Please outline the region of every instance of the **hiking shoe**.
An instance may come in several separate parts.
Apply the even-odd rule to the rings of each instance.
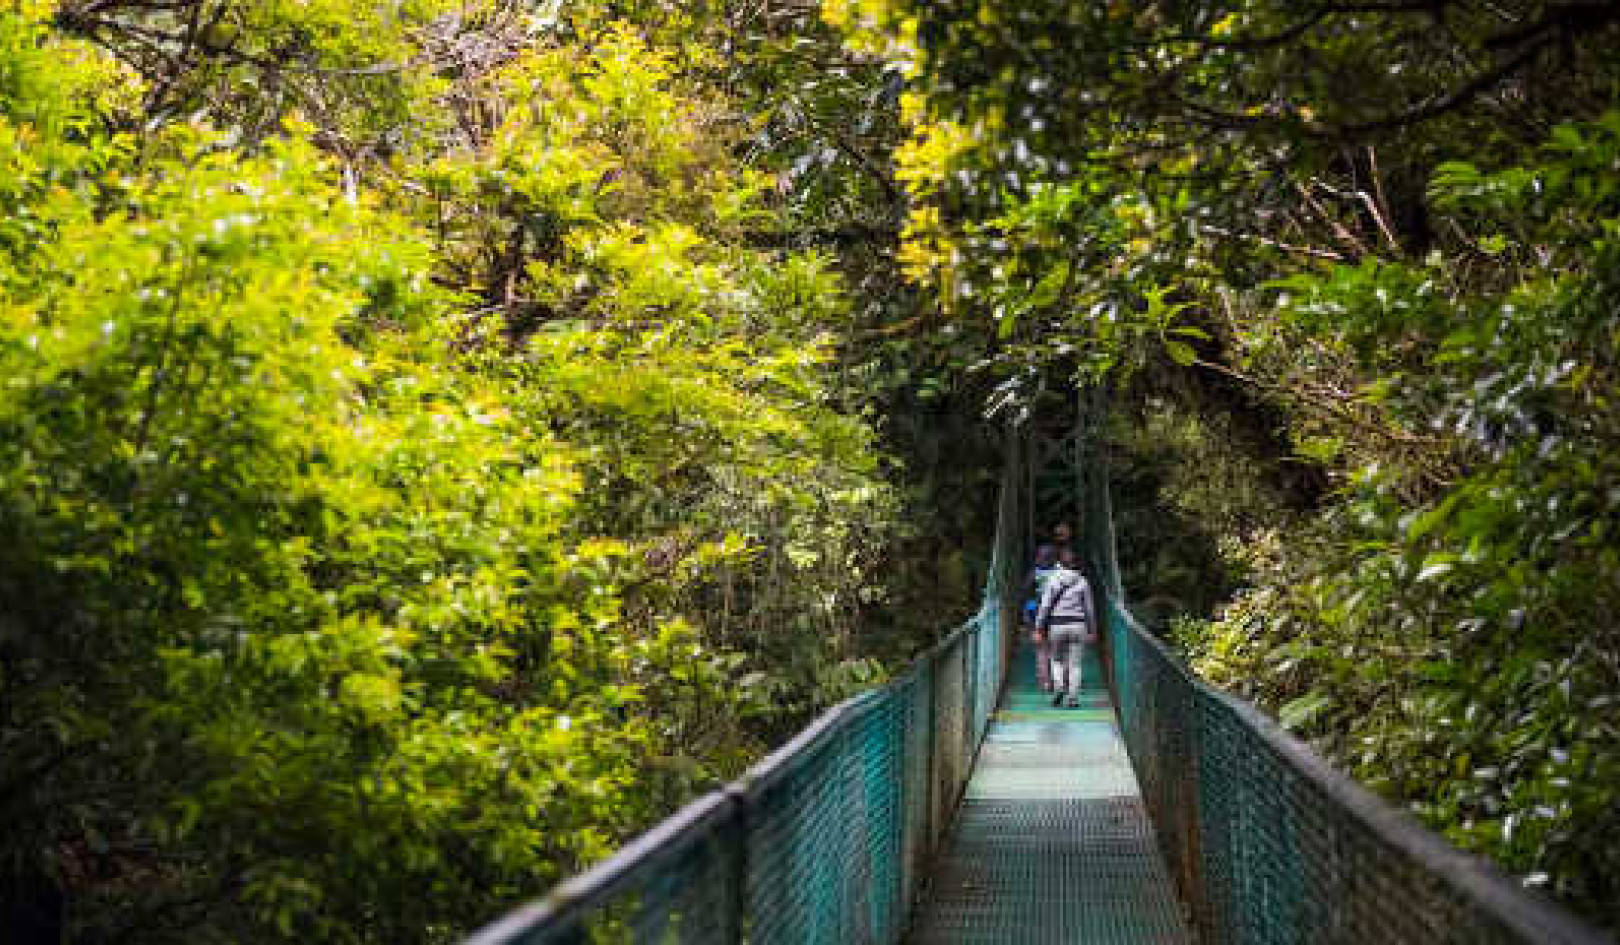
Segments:
[[[1064,705],[1064,708],[1077,709],[1081,706],[1078,700],[1068,700]]]
[[[1054,707],[1058,707],[1063,704],[1065,696],[1061,691],[1058,691],[1052,700],[1051,705]]]

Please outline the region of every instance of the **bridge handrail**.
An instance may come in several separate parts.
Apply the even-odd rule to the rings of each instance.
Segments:
[[[1003,473],[996,542],[981,610],[918,657],[906,672],[885,685],[840,702],[738,779],[699,798],[593,867],[473,934],[467,945],[532,945],[608,941],[743,942],[899,941],[929,858],[945,834],[999,693],[1017,611],[1011,600],[1020,561],[1016,487],[1019,469],[1014,449]]]
[[[781,922],[782,917],[761,915],[749,904],[795,893],[789,886],[804,877],[785,876],[810,859],[841,869],[850,864],[833,842],[818,850],[805,842],[788,858],[799,862],[758,875],[761,853],[750,849],[763,841],[772,805],[792,807],[794,798],[780,804],[774,795],[806,767],[845,766],[845,759],[827,760],[822,754],[877,713],[891,712],[892,745],[906,743],[910,719],[903,710],[925,688],[934,730],[947,723],[952,708],[971,709],[982,673],[967,672],[979,652],[999,651],[999,609],[987,607],[919,657],[908,672],[887,684],[839,703],[736,780],[697,799],[587,871],[558,885],[541,899],[517,909],[471,936],[467,945],[502,945],[605,940],[661,940],[733,942],[756,938],[760,926]],[[789,915],[813,928],[777,929],[771,940],[817,941],[828,926],[857,932],[862,940],[895,941],[902,932],[923,862],[937,844],[971,768],[971,755],[985,729],[985,718],[960,717],[967,744],[952,745],[963,757],[948,765],[942,759],[952,732],[936,732],[923,765],[903,757],[892,759],[882,780],[900,796],[888,799],[890,839],[898,860],[886,889],[874,891],[888,901],[838,902],[840,914]],[[694,850],[705,871],[696,900],[681,894],[634,898],[652,887],[692,882],[680,873],[691,866]],[[923,837],[906,837],[908,818]],[[824,824],[818,841],[838,831]],[[956,663],[962,672],[938,672]],[[905,776],[920,767],[926,777]],[[999,685],[1000,666],[990,667]]]
[[[1355,782],[1252,705],[1201,680],[1117,600],[1108,601],[1115,677],[1135,677],[1119,707],[1122,730],[1165,852],[1205,942],[1294,941],[1467,942],[1596,945],[1613,941],[1568,911],[1524,887],[1486,859],[1459,850],[1404,811]],[[1216,807],[1220,826],[1204,821],[1208,807]]]
[[[664,858],[731,825],[736,815],[737,802],[728,788],[708,792],[617,850],[613,855],[584,872],[560,883],[538,900],[516,908],[472,935],[467,944],[523,941],[545,927],[573,927],[581,924],[587,913],[657,870]]]
[[[1530,890],[1481,857],[1464,852],[1340,771],[1249,703],[1206,683],[1140,623],[1125,604],[1115,549],[1105,450],[1097,437],[1106,408],[1093,392],[1082,472],[1089,568],[1107,612],[1107,665],[1122,734],[1168,866],[1204,943],[1303,942],[1601,945],[1614,941],[1569,911]]]

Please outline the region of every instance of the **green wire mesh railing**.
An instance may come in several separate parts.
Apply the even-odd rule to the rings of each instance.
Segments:
[[[1293,943],[1560,943],[1596,945],[1610,940],[1557,906],[1523,888],[1480,858],[1464,853],[1343,775],[1249,704],[1207,686],[1136,621],[1123,602],[1113,536],[1105,454],[1094,439],[1084,444],[1081,468],[1088,566],[1104,603],[1108,670],[1121,732],[1163,853],[1203,945]],[[1101,429],[1095,401],[1087,429]]]
[[[1251,706],[1202,684],[1113,598],[1107,605],[1112,676],[1120,727],[1164,856],[1204,943],[1543,943],[1599,943],[1608,940],[1561,910],[1524,889],[1480,859],[1456,850],[1403,812],[1350,781]]]
[[[1016,600],[1023,537],[1019,528],[1019,450],[1010,448],[1002,480],[996,537],[982,608],[888,685],[837,705],[736,782],[700,798],[602,863],[472,936],[468,945],[551,945],[555,943],[811,943],[899,941],[927,863],[943,837],[966,783],[1004,677],[1017,615]]]

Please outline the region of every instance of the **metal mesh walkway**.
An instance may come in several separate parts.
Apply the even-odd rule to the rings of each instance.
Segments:
[[[1036,683],[1033,652],[1019,651],[1001,703],[992,720],[961,805],[908,940],[916,945],[982,943],[1183,943],[1191,942],[1116,726],[1095,652],[1087,651],[1081,709],[1055,709]]]

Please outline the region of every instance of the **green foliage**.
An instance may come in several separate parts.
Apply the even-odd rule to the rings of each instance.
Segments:
[[[1379,408],[1411,428],[1423,423],[1454,435],[1463,464],[1442,483],[1424,484],[1399,467],[1358,469],[1339,508],[1293,554],[1293,578],[1242,602],[1214,628],[1199,663],[1212,677],[1256,694],[1370,784],[1403,798],[1460,843],[1488,851],[1512,868],[1611,921],[1615,789],[1620,785],[1620,749],[1613,696],[1620,645],[1611,622],[1620,563],[1615,551],[1615,384],[1615,191],[1601,169],[1614,152],[1613,114],[1596,125],[1559,130],[1537,164],[1488,173],[1453,164],[1436,176],[1436,198],[1486,232],[1534,231],[1541,265],[1503,259],[1509,269],[1482,283],[1459,284],[1451,260],[1344,267],[1286,282],[1289,318],[1350,346],[1358,363],[1390,380],[1377,393]],[[1403,349],[1388,345],[1391,336],[1411,339]]]
[[[1199,417],[1163,394],[1146,398],[1140,415],[1116,417],[1112,425],[1111,494],[1118,507],[1115,520],[1122,581],[1137,613],[1157,629],[1179,615],[1207,613],[1250,576],[1248,557],[1278,512],[1280,490],[1234,456],[1230,445],[1244,435],[1234,417],[1213,412]]]
[[[639,813],[629,795],[644,734],[616,722],[596,679],[522,672],[543,663],[533,649],[578,639],[585,667],[609,657],[597,640],[614,607],[610,596],[581,597],[557,543],[579,483],[562,448],[492,420],[477,388],[422,361],[425,315],[442,302],[427,282],[425,247],[397,222],[331,190],[316,154],[291,138],[248,160],[217,150],[211,138],[175,132],[151,176],[123,161],[100,162],[99,142],[82,145],[78,169],[56,163],[52,190],[16,174],[7,189],[41,194],[27,209],[49,238],[7,268],[1,529],[13,551],[4,573],[8,784],[28,799],[13,820],[64,875],[86,854],[112,866],[118,880],[83,890],[93,900],[135,900],[133,912],[86,909],[76,935],[122,935],[125,921],[167,902],[162,926],[182,927],[223,907],[213,896],[241,897],[234,924],[332,940],[411,937],[522,890],[532,877],[601,853],[607,834]],[[357,928],[352,916],[382,903],[390,908]]]
[[[720,777],[732,776],[802,715],[884,675],[857,621],[879,598],[899,507],[868,423],[841,410],[833,341],[849,314],[829,257],[755,248],[752,229],[778,219],[762,173],[738,163],[724,93],[630,25],[585,8],[564,37],[539,30],[451,82],[423,52],[510,26],[426,4],[216,4],[186,23],[162,6],[131,2],[0,17],[0,290],[0,650],[0,887],[59,889],[73,941],[443,941],[590,862]],[[63,29],[97,38],[111,54],[64,37]]]

